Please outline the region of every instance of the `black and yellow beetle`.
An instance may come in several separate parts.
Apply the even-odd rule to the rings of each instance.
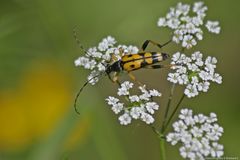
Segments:
[[[117,72],[125,71],[129,72],[143,68],[153,68],[153,69],[157,68],[161,68],[162,66],[155,63],[163,62],[162,61],[166,60],[169,56],[168,54],[159,52],[140,52],[136,54],[127,54],[122,56],[121,59],[108,66],[105,72],[108,74],[109,74],[112,72]]]
[[[153,41],[149,40],[147,40],[143,43],[142,47],[142,51],[138,53],[135,54],[129,53],[122,55],[120,60],[114,61],[111,63],[107,64],[106,69],[105,71],[93,77],[86,82],[85,83],[80,89],[76,96],[74,104],[75,111],[79,114],[80,114],[77,109],[76,103],[79,96],[82,91],[87,84],[92,80],[103,75],[107,75],[111,81],[116,82],[119,84],[117,75],[121,72],[126,71],[129,75],[131,79],[136,80],[134,76],[131,73],[132,71],[137,70],[142,68],[155,69],[166,67],[169,67],[169,65],[167,66],[159,64],[161,62],[169,58],[169,56],[167,53],[155,52],[146,52],[145,50],[149,43],[150,43],[157,46],[157,47],[161,48],[171,42],[171,40],[162,45]],[[79,41],[76,36],[75,38],[77,42]],[[113,72],[114,76],[112,77],[110,76]],[[82,45],[79,46],[83,49]]]
[[[169,41],[166,43],[162,45],[160,45],[160,44],[150,40],[147,40],[143,43],[141,51],[142,49],[142,51],[136,54],[127,53],[122,56],[121,55],[121,59],[112,63],[107,66],[105,71],[108,76],[110,77],[111,72],[112,73],[114,74],[113,78],[109,78],[114,82],[116,82],[118,73],[123,72],[121,71],[126,71],[133,80],[135,80],[135,78],[131,73],[132,71],[144,68],[152,69],[156,69],[166,67],[165,65],[158,64],[161,62],[169,58],[169,56],[167,53],[157,52],[146,52],[145,50],[149,43],[150,43],[159,47],[160,48],[161,48],[171,42],[172,41]]]

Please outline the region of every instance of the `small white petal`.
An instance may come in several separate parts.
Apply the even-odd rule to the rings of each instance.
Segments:
[[[150,124],[154,122],[154,118],[149,114],[145,113],[142,113],[141,116],[142,122],[143,120],[146,124]]]
[[[131,123],[131,118],[129,114],[127,113],[125,113],[119,117],[120,124],[123,125],[127,125]]]
[[[180,120],[174,123],[173,124],[174,131],[179,132],[183,131],[187,129],[187,127],[182,120]]]
[[[165,137],[167,138],[167,142],[171,142],[171,145],[176,145],[178,141],[179,141],[181,137],[180,138],[180,134],[176,133],[170,133]]]
[[[106,100],[109,105],[113,105],[117,104],[118,101],[119,103],[119,99],[111,96],[110,95],[107,99],[106,97]]]
[[[130,101],[133,102],[139,102],[140,100],[139,96],[135,95],[131,96],[129,96]]]
[[[93,70],[88,77],[88,80],[90,84],[94,85],[99,81],[99,77],[98,79],[100,73],[98,72],[100,71]]]
[[[162,94],[156,90],[154,89],[152,90],[150,90],[150,95],[154,97],[160,97]]]
[[[154,114],[155,110],[158,110],[159,109],[159,105],[155,102],[147,102],[146,104],[146,108],[149,113]]]
[[[197,96],[199,94],[197,89],[196,86],[197,85],[193,85],[189,84],[189,86],[188,84],[185,90],[184,89],[184,94],[187,95],[188,98],[191,98]]]
[[[160,27],[164,27],[167,26],[167,23],[165,18],[159,18],[157,25]]]
[[[130,112],[130,116],[131,114],[132,118],[137,119],[139,118],[141,113],[142,113],[142,109],[141,111],[140,107],[133,107]]]
[[[217,21],[207,21],[206,26],[209,32],[216,33],[214,34],[219,34],[221,29],[219,26],[219,22]]]
[[[120,113],[123,109],[124,108],[123,103],[117,103],[113,105],[112,108],[113,112],[116,114]]]

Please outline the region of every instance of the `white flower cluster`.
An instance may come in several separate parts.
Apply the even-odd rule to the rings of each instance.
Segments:
[[[191,48],[197,44],[197,40],[200,40],[199,41],[203,39],[203,32],[202,27],[204,24],[204,19],[206,15],[206,12],[208,8],[204,4],[203,2],[195,2],[192,7],[192,9],[190,5],[186,4],[178,3],[176,7],[175,8],[171,7],[170,10],[164,18],[163,17],[159,18],[158,22],[158,26],[161,27],[167,27],[173,30],[173,34],[172,41],[173,41],[178,44],[181,43],[182,47],[187,48],[187,49]],[[216,33],[214,34],[219,34],[220,32],[219,22],[217,21],[206,21],[205,25],[209,32]]]
[[[123,114],[119,116],[119,120],[121,125],[127,125],[131,123],[132,119],[139,119],[143,121],[147,124],[150,124],[154,122],[154,119],[152,115],[153,115],[155,111],[159,109],[159,105],[156,102],[152,101],[153,97],[160,97],[161,93],[154,89],[152,90],[147,90],[145,86],[140,86],[139,88],[142,94],[140,95],[131,95],[129,90],[133,88],[133,83],[129,82],[130,81],[126,81],[121,84],[121,86],[118,90],[118,94],[119,96],[123,96],[130,102],[126,106],[123,102],[122,104],[119,99],[114,97],[110,96],[106,99],[107,103],[111,106],[112,109],[115,114],[119,114],[121,111]]]
[[[222,78],[219,73],[215,73],[215,71],[217,60],[215,57],[212,57],[208,56],[205,60],[204,62],[203,58],[203,54],[198,51],[196,51],[189,57],[182,53],[178,52],[173,55],[171,65],[172,63],[174,67],[171,68],[175,69],[175,73],[169,73],[168,76],[167,80],[173,83],[182,85],[186,85],[186,87],[184,91],[184,94],[188,96],[189,98],[197,96],[201,91],[203,92],[207,92],[209,88],[210,84],[210,81],[220,84],[222,83]]]
[[[179,116],[179,120],[173,123],[173,126],[174,132],[168,134],[167,137],[167,141],[174,145],[178,143],[182,145],[179,150],[182,157],[186,159],[197,160],[204,160],[206,156],[207,157],[219,157],[223,156],[223,145],[219,144],[218,143],[220,137],[222,136],[223,132],[223,128],[216,123],[217,121],[217,117],[215,113],[210,113],[210,116],[206,116],[202,114],[194,115],[193,116],[192,110],[188,109],[182,109],[180,114]]]
[[[121,54],[120,49],[125,55],[125,53],[129,53],[133,54],[138,52],[138,48],[134,46],[130,45],[131,46],[121,45],[116,45],[116,41],[114,37],[108,36],[108,37],[103,39],[98,45],[99,46],[90,48],[86,51],[86,55],[82,56],[75,60],[75,66],[80,66],[92,71],[88,77],[88,80],[92,80],[90,82],[93,86],[99,80],[98,77],[95,77],[106,70],[106,67],[112,60],[113,55],[116,59],[120,59],[121,58]]]

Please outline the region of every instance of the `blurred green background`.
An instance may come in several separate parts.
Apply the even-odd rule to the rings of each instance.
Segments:
[[[163,43],[169,39],[169,29],[159,29],[156,25],[158,18],[165,15],[170,6],[175,6],[178,0],[123,0],[119,1],[109,0],[64,0],[1,0],[0,5],[0,160],[19,160],[23,159],[36,160],[75,159],[88,160],[125,160],[132,159],[143,160],[147,159],[156,160],[160,159],[158,139],[151,129],[142,123],[136,122],[128,126],[121,126],[104,99],[109,95],[115,95],[117,87],[106,78],[102,78],[98,85],[86,87],[78,102],[81,114],[79,117],[74,111],[73,106],[75,95],[85,80],[88,73],[83,70],[74,66],[74,60],[82,54],[72,35],[73,26],[79,26],[79,36],[84,46],[88,47],[96,45],[102,38],[108,35],[114,36],[119,43],[141,45],[144,40],[151,39]],[[212,111],[216,112],[219,118],[219,122],[224,128],[225,132],[220,142],[224,144],[225,156],[240,157],[240,143],[239,138],[240,132],[239,121],[240,103],[239,99],[240,95],[239,53],[240,31],[239,11],[240,1],[236,0],[227,1],[223,0],[205,1],[209,8],[207,18],[211,20],[219,20],[222,28],[220,35],[216,35],[205,33],[204,38],[195,49],[198,49],[207,55],[216,56],[218,60],[217,72],[221,73],[223,77],[223,85],[211,85],[209,92],[192,99],[183,101],[183,107],[193,108],[195,113],[201,112],[207,114]],[[164,94],[160,101],[161,108],[156,115],[157,119],[156,126],[159,126],[169,90],[170,85],[166,81],[166,70],[141,70],[134,72],[138,79],[152,87],[159,89]],[[181,159],[178,153],[178,148],[167,145],[167,159]],[[165,52],[172,54],[178,49],[173,43],[164,48]],[[178,88],[174,98],[178,99],[182,88]],[[193,2],[187,0],[181,2]]]

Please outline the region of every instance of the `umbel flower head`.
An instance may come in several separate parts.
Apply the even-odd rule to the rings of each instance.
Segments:
[[[167,13],[166,17],[163,17],[159,18],[158,22],[158,26],[161,27],[167,27],[171,29],[172,31],[172,41],[173,41],[178,44],[181,43],[182,47],[185,48],[189,49],[196,45],[198,40],[199,41],[203,39],[203,34],[202,25],[203,27],[204,23],[209,32],[217,34],[221,33],[220,32],[219,22],[217,21],[209,21],[209,20],[205,23],[204,21],[206,14],[207,8],[208,10],[207,6],[205,6],[203,2],[196,2],[191,6],[187,4],[179,3],[178,3],[175,8],[171,7],[169,12]]]
[[[121,125],[127,125],[131,123],[133,118],[134,119],[139,119],[143,121],[147,124],[150,124],[154,122],[154,119],[152,115],[156,112],[155,111],[159,109],[159,105],[155,102],[153,101],[153,97],[160,97],[161,93],[154,89],[150,90],[147,90],[145,86],[140,86],[139,89],[142,93],[139,95],[132,95],[129,90],[133,88],[133,83],[132,83],[128,81],[127,81],[123,82],[118,90],[118,94],[119,96],[123,96],[127,99],[128,103],[126,104],[123,103],[117,98],[110,96],[106,99],[107,103],[111,106],[112,109],[115,114],[121,114],[118,119],[119,119]]]
[[[109,36],[105,38],[95,47],[89,48],[84,56],[81,56],[75,60],[75,66],[80,66],[85,68],[83,69],[91,70],[91,72],[89,76],[88,75],[88,80],[90,80],[90,83],[93,85],[97,83],[99,79],[96,76],[100,74],[101,72],[105,72],[106,68],[107,65],[112,62],[112,58],[113,56],[117,59],[121,59],[120,51],[120,47],[124,54],[125,53],[129,53],[133,54],[138,52],[138,48],[134,46],[130,45],[129,46],[123,45],[117,45],[115,38]]]
[[[168,76],[167,80],[173,83],[181,85],[186,85],[186,87],[184,91],[184,94],[188,96],[189,98],[197,96],[200,92],[207,92],[209,88],[210,84],[211,81],[220,84],[222,83],[222,77],[220,74],[216,73],[215,72],[217,61],[216,57],[212,57],[208,56],[204,61],[202,52],[196,51],[189,57],[182,53],[178,52],[173,55],[171,64],[173,64],[175,71],[174,73],[169,73]]]
[[[167,136],[167,142],[171,143],[172,145],[176,145],[178,142],[182,146],[179,148],[180,154],[183,158],[187,159],[196,160],[203,160],[207,157],[211,157],[218,158],[224,155],[223,149],[223,145],[219,144],[218,142],[223,133],[223,128],[217,124],[217,117],[215,113],[212,113],[208,116],[202,115],[204,114],[193,115],[192,110],[188,109],[182,109],[179,116],[179,120],[173,123],[174,132],[169,133]]]

